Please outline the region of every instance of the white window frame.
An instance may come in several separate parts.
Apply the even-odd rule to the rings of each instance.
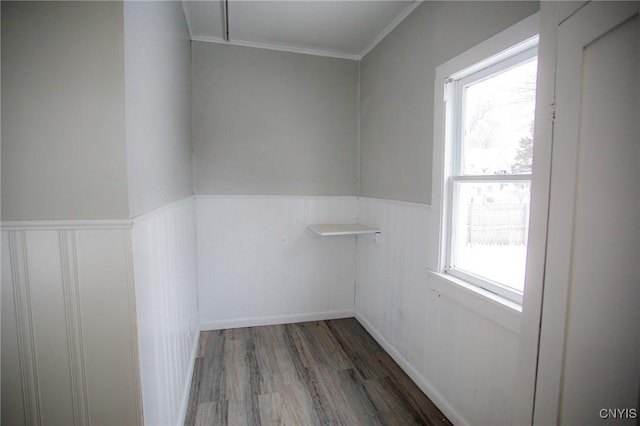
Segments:
[[[436,69],[434,111],[434,142],[432,208],[434,219],[433,227],[438,237],[432,245],[431,269],[446,276],[450,276],[481,290],[480,294],[488,292],[492,298],[495,294],[507,304],[514,303],[522,305],[522,294],[509,288],[479,276],[451,267],[451,241],[455,237],[452,233],[451,219],[454,215],[453,193],[455,182],[475,182],[495,181],[506,182],[531,181],[531,174],[515,175],[497,175],[461,176],[456,174],[460,167],[459,150],[456,146],[460,139],[456,129],[462,129],[462,113],[455,114],[453,103],[460,103],[463,87],[471,82],[481,80],[488,75],[504,70],[537,54],[539,23],[539,14],[537,13],[443,64]]]

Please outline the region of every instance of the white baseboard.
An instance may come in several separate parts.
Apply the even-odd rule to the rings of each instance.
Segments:
[[[183,387],[184,391],[180,408],[179,412],[177,425],[184,425],[186,420],[186,416],[189,404],[190,393],[195,363],[199,346],[200,332],[198,331],[195,335],[194,341],[192,347],[190,359],[191,359],[187,376]]]
[[[470,426],[469,422],[449,404],[449,403],[429,382],[423,375],[419,373],[416,369],[407,359],[377,331],[370,322],[367,321],[361,313],[355,310],[355,318],[383,348],[403,370],[454,425],[466,426]]]
[[[354,317],[354,312],[350,310],[345,311],[334,311],[311,313],[302,313],[296,314],[261,317],[257,317],[216,321],[211,321],[200,323],[201,331],[238,328],[291,323],[336,319],[345,318],[350,318]]]

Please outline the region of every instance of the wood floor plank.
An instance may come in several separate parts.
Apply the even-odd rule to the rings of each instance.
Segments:
[[[339,385],[339,380],[336,372],[322,365],[311,367],[309,371],[318,393],[318,398],[322,405],[323,413],[322,424],[351,424],[358,425],[358,417],[353,411],[351,406],[346,402],[347,398],[343,391]]]
[[[296,412],[298,417],[306,420],[301,424],[320,424],[320,420],[314,409],[313,401],[306,382],[306,375],[300,372],[295,361],[298,356],[297,352],[293,351],[288,341],[288,334],[285,326],[279,326],[275,327],[269,327],[273,337],[270,345],[274,348],[275,358],[277,368],[273,374],[280,374],[281,392],[286,399],[288,405]]]
[[[193,397],[199,394],[199,389],[202,377],[202,365],[203,367],[202,359],[196,358],[194,365],[194,370],[192,376],[190,391],[190,396],[187,409],[187,412],[185,416],[185,424],[194,424],[196,416],[198,405],[198,398]]]
[[[317,415],[320,424],[324,425],[335,424],[334,421],[335,416],[325,394],[322,390],[316,376],[310,368],[311,364],[310,359],[307,352],[305,343],[302,339],[296,324],[285,324],[286,335],[285,343],[289,351],[290,358],[295,369],[298,377],[305,386],[305,390],[309,395],[312,405],[313,412]]]
[[[320,322],[298,323],[298,327],[304,336],[309,345],[309,349],[313,358],[313,365],[321,365],[329,367],[336,371],[352,368],[353,364],[337,341],[326,322],[322,321]]]
[[[227,335],[224,330],[216,330],[212,331],[206,331],[201,333],[199,345],[198,358],[206,357],[219,356],[219,349],[224,346],[224,341]]]
[[[365,380],[382,377],[384,373],[378,368],[376,359],[374,355],[383,350],[364,330],[356,329],[352,326],[351,322],[344,320],[327,321],[328,326],[336,338],[340,346],[350,360],[352,366],[362,377]]]
[[[441,424],[442,421],[447,421],[446,417],[442,414],[432,401],[425,396],[414,382],[404,373],[387,353],[383,352],[376,355],[380,365],[384,365],[384,369],[388,374],[386,378],[398,395],[411,406],[415,408],[423,424]]]
[[[262,426],[270,426],[281,425],[294,422],[294,419],[285,419],[287,415],[283,412],[286,411],[286,404],[284,403],[282,395],[278,392],[275,392],[266,394],[259,395],[258,399],[260,414],[260,422]]]
[[[384,424],[378,414],[377,408],[371,402],[364,391],[360,377],[353,369],[347,369],[338,371],[330,370],[321,366],[314,369],[321,378],[320,382],[323,390],[327,395],[332,408],[333,419],[336,424],[355,425],[380,425]]]
[[[370,397],[366,390],[364,383],[360,375],[353,369],[347,369],[338,372],[340,387],[343,391],[345,398],[344,403],[350,406],[352,411],[355,413],[359,424],[368,425],[382,425],[384,424],[382,415],[374,401]]]
[[[277,349],[281,346],[275,342],[279,340],[276,332],[277,329],[273,327],[255,327],[255,337],[256,341],[254,347],[256,354],[257,369],[262,372],[260,386],[261,390],[261,394],[267,395],[281,391],[284,386],[283,373],[278,362],[278,358]]]
[[[259,417],[258,397],[260,393],[259,378],[255,358],[255,353],[252,349],[254,332],[247,328],[232,329],[225,342],[224,359],[228,409],[228,416],[229,424],[248,425],[260,424]]]
[[[317,426],[338,425],[451,425],[446,418],[354,318],[348,319],[202,332],[192,381],[190,398],[185,425],[265,425]]]
[[[260,416],[261,426],[281,425],[310,425],[317,424],[308,414],[299,410],[295,400],[295,395],[289,393],[285,390],[284,392],[276,392],[268,394],[259,395]]]
[[[231,424],[228,420],[227,400],[218,402],[210,401],[198,403],[193,425],[198,426],[225,425]]]
[[[221,401],[226,400],[226,386],[225,353],[225,335],[222,333],[210,333],[207,337],[207,345],[204,352],[206,356],[201,359],[202,366],[201,373],[200,384],[198,388],[197,399],[198,403],[213,401]]]
[[[389,425],[415,425],[426,424],[421,420],[414,407],[409,404],[398,394],[390,383],[387,377],[379,379],[369,380],[365,383],[366,391],[373,404],[375,404],[380,413],[381,417],[385,419],[385,423]]]

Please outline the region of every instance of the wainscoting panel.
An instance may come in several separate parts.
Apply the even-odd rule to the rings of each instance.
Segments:
[[[76,236],[80,311],[86,374],[86,385],[89,397],[89,418],[92,425],[105,424],[131,424],[139,421],[140,408],[139,369],[137,353],[137,336],[135,330],[135,300],[130,259],[130,231],[90,230],[77,231]]]
[[[356,236],[315,237],[307,229],[308,224],[337,222],[354,223],[357,217],[357,197],[242,196],[197,196],[198,240],[198,276],[200,323],[202,329],[216,329],[353,316]]]
[[[33,345],[31,349],[34,372],[37,377],[36,389],[40,395],[55,396],[42,398],[37,402],[43,419],[61,424],[74,424],[74,402],[73,394],[84,395],[83,390],[60,393],[59,389],[72,390],[71,383],[72,376],[70,366],[71,349],[68,344],[59,344],[63,342],[70,343],[67,317],[66,290],[62,272],[64,259],[60,256],[52,256],[53,253],[60,253],[61,245],[61,232],[55,231],[23,232],[15,238],[25,237],[18,245],[24,244],[24,259],[27,263],[27,279],[19,281],[22,285],[22,313],[22,318],[31,323],[32,329],[24,335],[30,339]],[[76,411],[79,418],[84,407],[80,406]],[[30,320],[25,317],[30,314]]]
[[[23,341],[24,334],[17,331],[23,329],[17,310],[19,294],[14,291],[14,282],[19,282],[18,278],[14,279],[14,275],[18,272],[18,268],[12,268],[12,260],[16,257],[11,255],[10,247],[15,247],[13,242],[9,243],[9,232],[2,232],[1,258],[2,262],[1,279],[2,286],[1,303],[1,367],[0,371],[1,381],[1,404],[2,408],[0,424],[14,425],[23,425],[38,424],[32,416],[39,411],[34,402],[37,400],[34,393],[36,389],[31,379],[30,381],[22,367],[26,367],[25,358],[20,356],[20,352],[25,349],[31,353]],[[32,382],[31,386],[26,386],[26,381]],[[31,395],[27,395],[27,391],[31,391]]]
[[[357,278],[355,303],[356,317],[438,406],[454,424],[492,425],[497,424],[511,424],[512,394],[517,357],[518,337],[511,329],[491,320],[497,316],[485,315],[458,300],[449,293],[438,292],[432,284],[428,266],[431,232],[430,206],[425,205],[367,198],[359,198],[359,221],[382,229],[382,234],[375,240],[359,239],[357,247]]]
[[[2,245],[2,424],[133,425],[142,424],[141,413],[132,275],[129,263],[130,235],[126,221],[108,223],[30,222],[3,224]]]
[[[189,393],[199,334],[197,310],[196,253],[196,233],[195,200],[190,197],[154,211],[135,220],[133,228],[133,248],[142,388],[145,425],[183,425]]]

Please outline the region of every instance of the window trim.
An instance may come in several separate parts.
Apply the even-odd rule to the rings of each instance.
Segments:
[[[537,51],[539,27],[539,13],[536,13],[436,68],[434,111],[434,143],[432,197],[434,238],[432,242],[429,264],[432,271],[450,275],[482,290],[496,294],[505,300],[505,304],[513,303],[522,304],[522,295],[508,288],[506,294],[500,290],[506,287],[494,283],[498,287],[478,285],[477,276],[449,268],[449,246],[451,227],[448,222],[452,212],[453,173],[454,169],[453,131],[461,126],[454,126],[453,121],[460,122],[461,117],[446,121],[445,117],[453,115],[453,104],[450,91],[444,89],[455,81],[459,81],[468,77],[475,77],[472,81],[478,81],[501,70],[505,70],[531,56],[531,51]],[[516,175],[456,175],[455,182],[489,181],[531,181],[532,176],[528,174]],[[486,284],[489,280],[480,277],[481,284]]]
[[[445,82],[445,90],[446,102],[453,102],[452,113],[445,116],[445,120],[452,119],[452,159],[451,174],[447,177],[449,181],[447,185],[448,204],[445,262],[444,272],[517,303],[522,304],[523,293],[500,283],[467,270],[455,267],[454,243],[458,229],[452,225],[459,209],[455,202],[458,192],[458,182],[476,182],[480,183],[497,182],[507,183],[520,182],[527,182],[531,184],[532,174],[498,175],[474,175],[464,174],[463,167],[462,130],[464,126],[463,106],[465,101],[464,92],[467,87],[485,80],[500,73],[505,72],[537,56],[538,49],[536,36],[519,45],[519,49],[527,49],[521,51],[511,52],[511,56],[501,57],[493,57],[500,62],[488,63],[483,67],[474,67],[469,71],[455,74]]]

